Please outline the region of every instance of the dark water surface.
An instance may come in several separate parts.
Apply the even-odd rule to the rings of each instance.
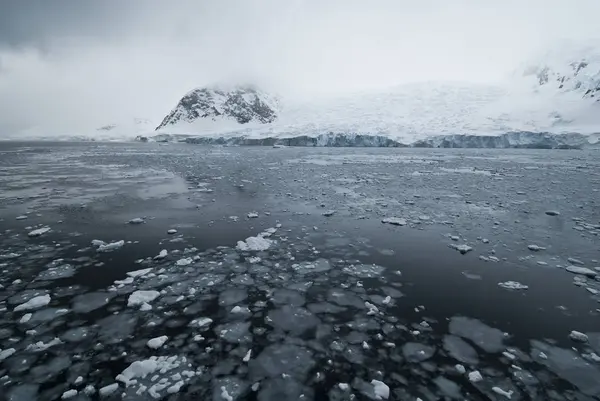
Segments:
[[[600,400],[600,166],[599,153],[581,151],[381,149],[236,148],[181,145],[94,143],[0,143],[0,396],[16,400],[94,399],[333,400],[389,399],[394,400]],[[96,240],[124,245],[106,253]],[[382,218],[403,218],[403,225],[382,224]],[[527,289],[508,289],[498,283],[524,284]],[[572,330],[586,334],[582,342],[569,337]],[[43,226],[51,229],[37,237],[27,235]],[[588,268],[578,274],[567,271],[567,265]],[[462,244],[473,248],[464,254],[453,248]],[[136,217],[143,223],[127,224]]]

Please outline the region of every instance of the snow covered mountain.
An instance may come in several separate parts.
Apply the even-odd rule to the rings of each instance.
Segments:
[[[548,86],[560,93],[573,92],[580,94],[582,98],[593,98],[597,101],[600,101],[600,50],[592,46],[586,46],[584,47],[572,49],[565,55],[565,51],[558,51],[550,52],[543,57],[543,62],[539,64],[526,67],[523,74],[526,77],[533,77],[539,86]]]
[[[156,129],[158,130],[182,123],[193,123],[199,120],[206,119],[216,121],[228,120],[239,124],[256,123],[264,124],[271,123],[277,119],[278,113],[278,102],[276,98],[251,86],[239,86],[228,89],[219,87],[200,88],[190,91],[182,98],[174,109],[167,115]]]

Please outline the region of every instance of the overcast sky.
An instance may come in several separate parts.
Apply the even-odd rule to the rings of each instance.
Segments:
[[[232,83],[254,83],[289,97],[311,96],[380,87],[422,80],[463,80],[486,82],[498,80],[524,60],[560,39],[588,40],[600,36],[600,0],[312,0],[233,1],[169,0],[0,0],[0,133],[44,126],[49,130],[96,126],[133,117],[143,117],[158,121],[172,108],[183,94],[194,87],[217,82]]]

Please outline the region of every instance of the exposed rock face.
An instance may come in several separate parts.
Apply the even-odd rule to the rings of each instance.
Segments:
[[[243,125],[252,122],[265,124],[275,121],[278,116],[278,101],[273,97],[252,87],[240,87],[229,90],[217,88],[198,88],[186,94],[172,111],[167,115],[156,129],[159,129],[182,122],[190,123],[200,119],[210,119],[214,121],[221,119],[231,120]]]
[[[562,65],[555,65],[551,66],[545,65],[527,70],[524,75],[533,75],[540,86],[551,85],[555,86],[559,91],[573,91],[580,92],[584,98],[593,98],[600,102],[600,62],[585,59],[581,59]]]

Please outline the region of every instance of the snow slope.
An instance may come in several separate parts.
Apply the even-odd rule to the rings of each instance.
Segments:
[[[160,126],[159,133],[184,134],[205,138],[243,138],[256,140],[271,138],[362,136],[381,137],[404,144],[410,144],[434,137],[463,135],[476,136],[498,136],[510,133],[542,133],[546,135],[580,134],[590,137],[590,142],[596,142],[600,127],[600,52],[599,46],[576,46],[571,43],[560,43],[550,52],[536,56],[522,65],[504,82],[493,85],[453,82],[424,82],[393,87],[384,91],[352,94],[342,97],[313,99],[301,103],[284,99],[276,119],[259,123],[253,119],[246,124],[232,124],[230,120],[222,121],[193,118],[167,126]],[[524,146],[539,140],[535,136],[511,135],[506,141],[498,141],[499,144],[523,140]]]
[[[338,98],[320,99],[307,103],[284,103],[278,120],[268,124],[222,125],[216,122],[209,125],[204,122],[180,124],[158,132],[208,137],[285,138],[301,136],[315,137],[329,134],[381,136],[406,144],[436,136],[461,134],[483,136],[497,136],[509,132],[580,133],[586,135],[600,132],[600,104],[574,91],[560,92],[548,86],[534,90],[528,88],[524,79],[519,85],[499,86],[432,82],[399,86],[384,92],[360,93]]]

